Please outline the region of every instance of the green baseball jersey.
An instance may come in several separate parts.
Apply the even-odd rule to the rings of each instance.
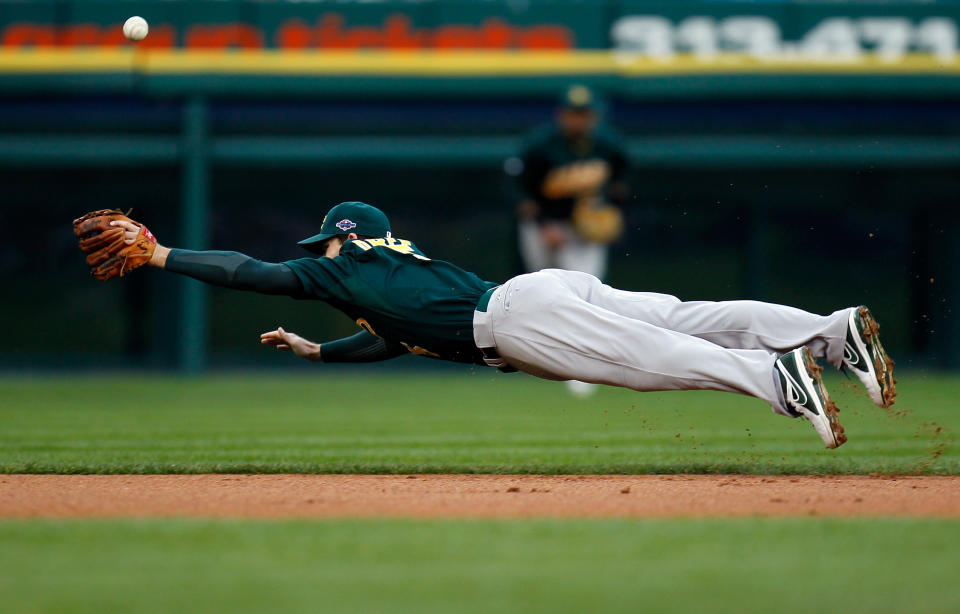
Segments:
[[[394,238],[347,240],[336,258],[305,258],[284,262],[300,280],[303,290],[301,297],[323,300],[345,313],[366,330],[388,341],[403,344],[411,353],[460,362],[483,364],[482,357],[473,340],[473,313],[481,296],[496,285],[447,262],[428,258],[410,241]]]
[[[543,182],[552,171],[579,162],[601,160],[608,164],[610,173],[608,182],[623,180],[628,164],[627,157],[619,136],[608,129],[600,129],[592,136],[575,140],[566,139],[554,125],[544,129],[539,129],[526,140],[521,155],[523,170],[520,176],[520,184],[527,196],[539,204],[541,218],[565,220],[571,217],[575,202],[574,198],[549,198],[543,192]]]

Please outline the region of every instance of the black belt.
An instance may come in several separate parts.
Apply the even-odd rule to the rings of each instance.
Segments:
[[[505,361],[494,347],[489,347],[485,348],[479,348],[485,363],[489,366],[496,368],[502,372],[507,373],[517,372],[517,369],[511,366]]]

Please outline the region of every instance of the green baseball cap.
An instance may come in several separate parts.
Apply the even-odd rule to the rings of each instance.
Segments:
[[[592,90],[586,86],[581,84],[574,84],[565,89],[562,94],[558,105],[562,108],[577,110],[591,110],[596,108],[597,104],[596,96]]]
[[[319,233],[297,243],[310,251],[317,253],[322,251],[324,242],[335,236],[355,233],[362,236],[378,237],[390,237],[391,228],[387,216],[379,209],[363,202],[351,201],[340,203],[332,208],[325,216]]]

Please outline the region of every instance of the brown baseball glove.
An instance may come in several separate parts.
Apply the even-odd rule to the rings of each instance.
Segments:
[[[572,220],[575,231],[585,240],[592,243],[607,244],[614,242],[623,234],[623,216],[620,209],[612,205],[593,199],[582,199],[576,205],[573,211]]]
[[[143,225],[131,219],[119,210],[104,209],[88,213],[73,221],[74,233],[78,237],[80,249],[87,254],[86,261],[95,277],[102,281],[124,275],[149,262],[156,248],[157,241],[153,234]],[[129,222],[141,228],[132,244],[125,241],[125,229],[120,226],[111,226],[114,221]]]

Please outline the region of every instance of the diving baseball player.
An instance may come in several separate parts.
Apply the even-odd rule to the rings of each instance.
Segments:
[[[518,180],[526,199],[518,206],[520,250],[528,273],[550,267],[581,271],[603,279],[606,273],[608,244],[617,239],[623,227],[619,211],[607,202],[623,202],[629,192],[623,178],[628,166],[626,154],[618,138],[608,130],[600,128],[597,105],[593,91],[582,85],[573,85],[564,91],[552,125],[534,132],[526,141],[520,157],[521,164]]]
[[[407,353],[465,363],[484,364],[506,371],[517,370],[551,380],[575,379],[643,391],[708,389],[741,393],[765,400],[780,415],[808,418],[828,449],[847,441],[822,380],[816,357],[857,374],[876,405],[889,406],[895,398],[892,364],[879,341],[877,324],[867,307],[850,307],[823,317],[790,307],[751,301],[683,302],[670,295],[617,290],[586,273],[552,269],[517,276],[500,285],[487,281],[448,262],[428,258],[410,241],[392,236],[389,220],[379,209],[361,202],[344,202],[330,209],[318,233],[299,243],[315,256],[278,263],[265,263],[238,252],[181,250],[161,246],[146,227],[113,210],[95,211],[76,220],[73,227],[95,277],[106,281],[147,264],[223,287],[326,301],[355,320],[362,330],[349,338],[316,344],[279,328],[261,335],[262,343],[289,350],[308,360],[326,362],[366,362],[383,360]]]

